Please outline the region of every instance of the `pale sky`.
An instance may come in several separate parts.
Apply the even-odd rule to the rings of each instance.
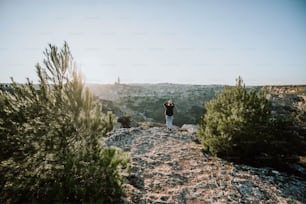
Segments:
[[[178,83],[201,84],[235,84],[235,80],[240,74],[247,85],[306,84],[306,1],[300,0],[145,0],[0,0],[0,82],[10,82],[10,76],[18,82],[24,82],[27,76],[35,82],[37,78],[34,65],[43,61],[43,52],[49,43],[62,47],[63,43],[67,41],[78,67],[84,75],[86,83],[114,83],[118,76],[123,83]]]

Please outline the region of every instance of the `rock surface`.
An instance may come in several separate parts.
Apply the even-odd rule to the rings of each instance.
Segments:
[[[213,157],[203,151],[201,145],[196,143],[196,139],[195,135],[187,131],[182,131],[177,128],[168,133],[164,127],[153,127],[149,128],[137,127],[138,128],[118,129],[109,133],[109,137],[105,139],[106,146],[117,146],[130,153],[132,164],[131,174],[127,176],[128,184],[126,184],[126,197],[122,199],[124,203],[155,203],[163,204],[178,203],[182,204],[211,203],[306,203],[306,181],[301,178],[283,173],[269,168],[256,168],[244,165],[237,165],[215,157]]]

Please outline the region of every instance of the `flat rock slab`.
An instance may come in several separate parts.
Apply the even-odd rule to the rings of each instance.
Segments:
[[[237,165],[209,155],[203,152],[201,145],[195,143],[195,135],[187,131],[179,131],[179,129],[175,129],[169,133],[164,127],[154,127],[150,128],[136,127],[138,128],[120,129],[112,131],[105,140],[106,146],[117,146],[130,153],[132,164],[132,169],[131,173],[127,178],[129,183],[125,185],[126,189],[126,196],[123,200],[123,203],[140,203],[144,204],[149,203],[172,204],[183,203],[189,204],[204,203],[306,203],[306,181],[301,178],[283,173],[277,171],[269,168],[256,168],[244,165]]]

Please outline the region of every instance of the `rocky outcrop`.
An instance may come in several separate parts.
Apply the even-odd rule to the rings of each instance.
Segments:
[[[256,168],[244,165],[237,165],[212,156],[207,153],[203,152],[201,145],[196,143],[196,139],[195,134],[176,128],[171,132],[167,132],[165,127],[152,127],[150,128],[138,127],[127,129],[118,129],[111,132],[105,140],[106,146],[116,146],[121,148],[130,154],[132,164],[131,173],[126,176],[128,183],[126,186],[126,197],[122,199],[124,203],[191,203],[302,203],[306,203],[306,181],[301,178],[274,170],[269,168]]]

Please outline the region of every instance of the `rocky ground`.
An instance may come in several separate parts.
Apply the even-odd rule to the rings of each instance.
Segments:
[[[123,202],[127,204],[136,203],[156,203],[163,204],[177,203],[181,204],[212,203],[306,203],[306,182],[304,179],[268,168],[256,168],[244,165],[239,165],[211,156],[203,151],[201,145],[194,142],[196,139],[194,133],[176,128],[168,133],[164,127],[136,127],[127,129],[122,128],[113,131],[109,133],[109,137],[105,140],[105,144],[109,146],[117,146],[130,153],[132,164],[132,169],[131,174],[127,176],[128,182],[126,185],[127,192]]]

